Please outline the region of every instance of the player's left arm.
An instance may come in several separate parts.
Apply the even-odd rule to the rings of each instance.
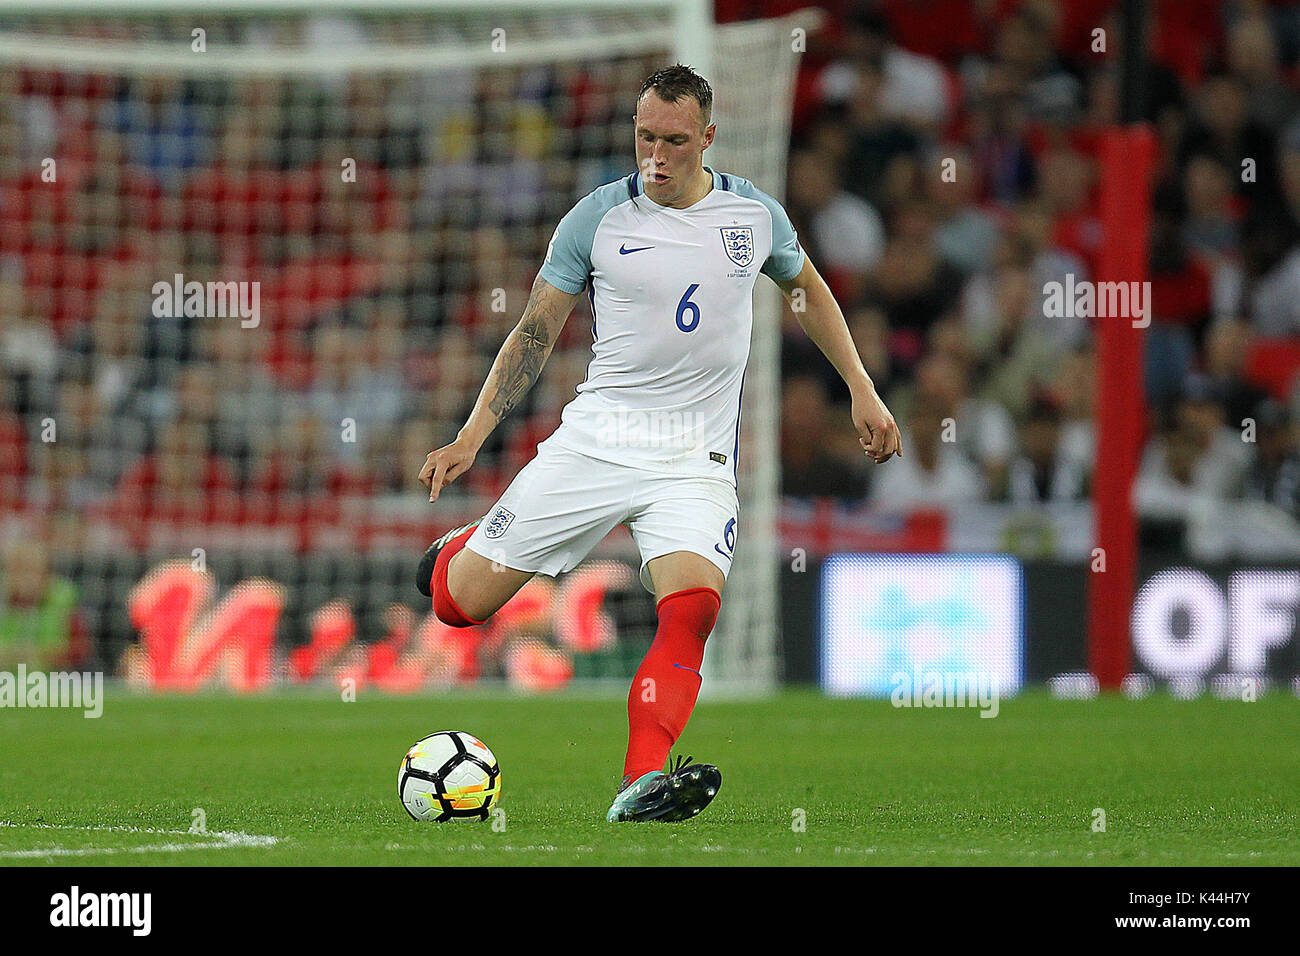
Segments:
[[[800,273],[791,279],[775,280],[790,304],[801,327],[837,370],[849,387],[852,399],[851,414],[862,447],[876,463],[883,463],[895,454],[902,456],[901,437],[897,424],[876,389],[863,364],[842,312],[829,287],[805,253]]]

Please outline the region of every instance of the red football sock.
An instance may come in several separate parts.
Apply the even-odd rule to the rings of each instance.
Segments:
[[[460,551],[474,532],[475,528],[469,528],[443,546],[439,552],[431,579],[431,590],[433,597],[433,609],[439,620],[446,624],[456,627],[466,627],[485,623],[471,618],[462,611],[451,596],[447,584],[448,566],[453,556]]]
[[[665,597],[657,604],[658,624],[655,638],[634,679],[628,698],[629,742],[625,764],[624,784],[648,772],[662,769],[671,748],[683,731],[695,705],[701,683],[699,671],[703,657],[705,642],[716,620],[720,605],[720,594],[711,588],[697,587],[674,592]]]

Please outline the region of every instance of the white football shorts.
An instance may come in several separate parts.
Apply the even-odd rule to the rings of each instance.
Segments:
[[[646,565],[653,559],[677,551],[689,551],[709,559],[727,575],[732,562],[738,513],[737,489],[726,480],[654,472],[607,461],[543,442],[534,458],[517,475],[464,545],[479,555],[511,568],[554,576],[574,569],[618,523],[626,525],[641,555],[640,580],[647,591],[654,591]]]

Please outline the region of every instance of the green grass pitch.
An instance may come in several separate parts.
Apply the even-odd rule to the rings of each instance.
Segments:
[[[467,694],[411,699],[362,694],[357,702],[300,694],[145,698],[119,691],[108,696],[102,718],[88,721],[79,711],[9,710],[0,713],[0,865],[472,865],[477,864],[1300,865],[1300,700],[1274,693],[1252,703],[1173,699],[1057,701],[1038,691],[1004,702],[995,720],[961,709],[895,709],[886,701],[843,701],[795,691],[762,701],[701,703],[682,741],[682,750],[721,766],[724,783],[718,798],[700,817],[682,824],[605,824],[604,817],[621,764],[625,732],[624,701],[577,696],[537,698]],[[504,830],[481,822],[424,824],[409,819],[396,796],[396,772],[403,753],[417,738],[439,729],[464,729],[487,741],[503,765]],[[189,833],[200,808],[208,833]],[[1094,832],[1095,808],[1105,811],[1105,832]]]

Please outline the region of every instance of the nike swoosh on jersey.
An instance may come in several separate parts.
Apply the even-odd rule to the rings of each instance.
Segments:
[[[620,246],[619,252],[621,255],[625,255],[654,248],[654,246],[638,247],[639,248],[627,249],[625,243]]]

